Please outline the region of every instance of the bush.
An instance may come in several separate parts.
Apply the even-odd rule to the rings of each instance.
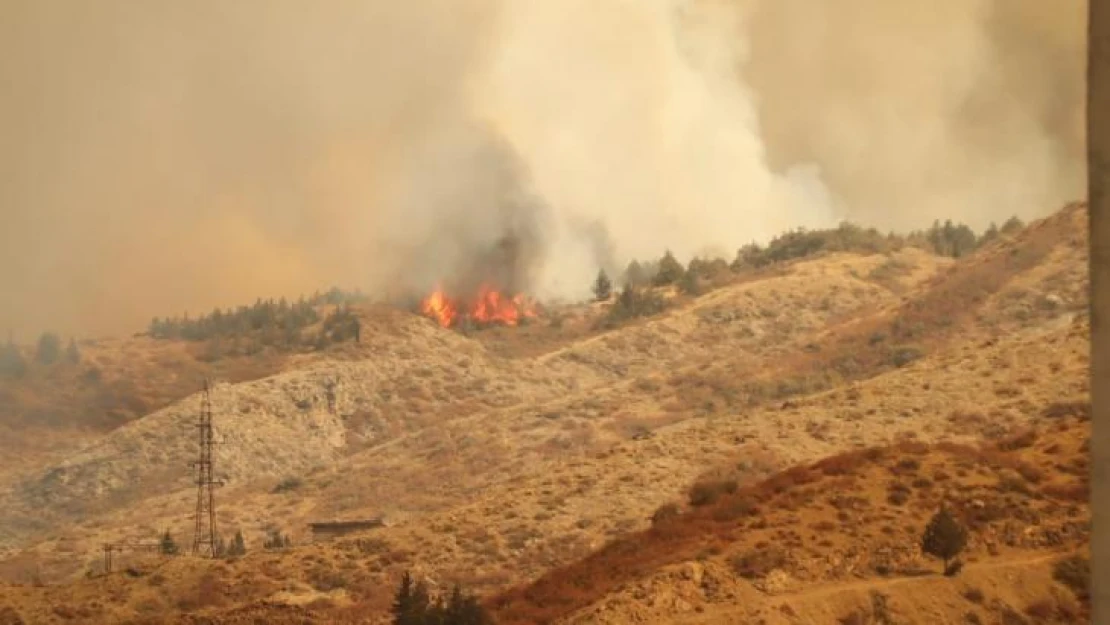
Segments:
[[[286,477],[273,488],[271,492],[277,494],[296,490],[303,486],[303,480],[298,477]]]
[[[689,501],[690,505],[697,507],[708,505],[717,501],[722,495],[735,493],[738,488],[737,480],[727,479],[725,480],[709,480],[696,482],[691,488],[689,492]]]
[[[1058,561],[1053,568],[1053,577],[1056,581],[1069,588],[1078,599],[1085,601],[1089,600],[1090,584],[1090,563],[1088,558],[1078,555],[1073,555]]]
[[[919,348],[912,346],[899,346],[891,349],[889,353],[889,362],[896,367],[901,368],[906,366],[924,357],[924,352]]]
[[[680,510],[678,505],[674,503],[668,503],[659,507],[653,514],[651,519],[653,526],[657,526],[680,517]]]
[[[1002,451],[1015,451],[1031,447],[1035,444],[1038,438],[1037,434],[1034,430],[1030,429],[1019,434],[1003,440],[997,443],[997,448]]]
[[[773,570],[783,567],[786,562],[785,552],[779,547],[773,545],[762,549],[754,549],[730,558],[730,564],[734,572],[739,576],[746,579],[756,579],[764,577]]]
[[[980,604],[984,601],[985,597],[982,591],[977,588],[970,588],[963,591],[963,596],[969,601],[973,603]]]
[[[713,511],[713,519],[719,522],[728,522],[740,519],[754,516],[759,514],[759,508],[754,501],[746,497],[740,496],[735,496],[727,499],[719,504]]]

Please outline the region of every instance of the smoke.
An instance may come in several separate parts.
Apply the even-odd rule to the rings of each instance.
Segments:
[[[1085,2],[1041,3],[1034,0],[939,0],[929,5],[863,0],[817,3],[810,0],[561,0],[424,0],[416,3],[340,0],[308,6],[295,0],[70,3],[18,0],[5,3],[0,35],[0,284],[6,293],[0,323],[25,338],[43,329],[85,333],[134,331],[153,316],[238,304],[258,296],[296,295],[336,283],[376,291],[421,291],[442,280],[460,287],[499,267],[498,280],[548,296],[582,296],[598,266],[616,269],[632,257],[653,257],[670,247],[681,259],[710,250],[727,251],[794,226],[824,227],[846,217],[885,228],[916,227],[935,218],[958,218],[980,227],[1013,214],[1031,219],[1081,195],[1084,182],[1082,117]]]

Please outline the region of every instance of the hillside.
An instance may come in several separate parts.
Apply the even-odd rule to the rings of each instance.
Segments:
[[[885,516],[904,515],[883,538],[903,549],[945,489],[935,475],[943,470],[952,493],[974,493],[983,506],[1037,507],[1042,530],[1072,525],[1059,545],[1000,539],[999,556],[975,542],[967,578],[997,585],[996,569],[1042,581],[1053,554],[1082,544],[1085,503],[1067,501],[1060,467],[1075,467],[1087,424],[1076,413],[1087,402],[1086,210],[1077,204],[955,261],[910,248],[868,255],[834,251],[751,273],[698,297],[681,298],[661,314],[598,331],[599,305],[570,309],[526,327],[460,334],[400,310],[362,307],[363,341],[320,356],[287,362],[280,374],[214,388],[213,398],[219,439],[220,527],[226,532],[242,529],[252,553],[228,562],[130,557],[136,576],[99,574],[102,542],[153,538],[166,529],[185,541],[195,498],[186,465],[195,453],[191,427],[199,401],[192,395],[90,440],[80,451],[23,465],[0,483],[0,574],[26,585],[11,589],[11,606],[28,622],[98,622],[148,618],[198,608],[226,623],[325,614],[334,622],[360,622],[384,609],[398,574],[409,568],[442,586],[456,580],[487,595],[509,592],[491,602],[510,621],[532,610],[582,621],[628,622],[661,611],[696,622],[727,622],[738,600],[748,616],[772,619],[773,602],[729,567],[734,555],[792,531],[804,540],[775,576],[798,594],[824,587],[845,612],[873,586],[840,587],[847,578],[823,562],[850,560],[882,532]],[[686,511],[672,525],[681,549],[639,548],[616,569],[604,559],[622,545],[657,539],[650,518],[665,503],[681,504],[694,481],[735,480],[740,493],[763,493],[769,476],[803,474],[807,482],[756,502],[758,532],[737,534],[733,517],[717,528],[712,507]],[[829,545],[810,545],[811,526],[835,518],[825,499],[811,498],[816,488],[873,502],[853,522],[860,530],[828,537]],[[361,537],[310,546],[304,527],[309,521],[384,515],[388,526]],[[862,448],[882,448],[839,475],[791,468]],[[884,504],[886,478],[904,456],[916,458],[914,473],[896,478],[914,494],[907,506]],[[1004,496],[997,488],[1012,467],[1028,465],[1051,477]],[[1033,426],[1038,443],[997,457],[989,446]],[[256,547],[273,527],[293,535],[295,549],[265,553]],[[688,573],[729,590],[710,599],[683,585]],[[802,618],[842,617],[818,612],[800,594],[789,602]],[[1026,597],[1001,587],[995,595],[1020,610]],[[918,609],[902,601],[895,574],[888,589],[900,611]],[[880,578],[870,556],[859,560],[869,585]],[[918,565],[905,551],[886,571]],[[591,591],[569,590],[567,579],[578,579]],[[68,583],[38,588],[36,580]],[[508,592],[534,579],[533,589]]]

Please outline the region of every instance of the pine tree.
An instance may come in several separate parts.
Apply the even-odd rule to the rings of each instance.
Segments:
[[[428,619],[429,612],[432,607],[427,587],[423,582],[414,583],[410,573],[406,572],[403,576],[391,609],[394,618],[393,621],[395,625],[425,625]]]
[[[66,349],[66,361],[71,364],[75,365],[80,363],[81,359],[81,354],[75,341],[72,337]]]
[[[595,280],[592,288],[596,301],[608,301],[612,294],[612,283],[604,269],[600,269],[598,274]]]
[[[945,575],[950,573],[949,562],[961,552],[966,545],[967,539],[967,531],[951,514],[946,508],[942,507],[929,521],[923,533],[921,545],[924,552],[939,558],[943,559]]]
[[[996,223],[992,222],[980,238],[978,244],[982,245],[997,238],[1000,232]]]
[[[41,364],[46,365],[50,365],[54,363],[60,358],[62,350],[61,345],[61,340],[58,335],[51,332],[46,332],[41,335],[38,342],[36,354],[36,360]]]
[[[626,287],[629,286],[636,287],[644,285],[647,281],[647,273],[643,266],[637,260],[632,260],[624,271],[623,282]]]
[[[165,555],[176,555],[180,552],[168,529],[163,535],[161,539],[159,548],[161,553]]]
[[[678,282],[678,287],[682,293],[694,296],[700,294],[701,288],[699,280],[695,269],[691,268],[684,272]]]
[[[246,550],[245,541],[243,536],[241,530],[237,530],[229,547],[227,552],[229,556],[241,556],[246,554]]]
[[[1025,225],[1022,220],[1015,216],[1013,216],[1005,222],[1001,228],[1001,232],[1005,234],[1013,234],[1023,229]]]
[[[670,250],[667,250],[659,262],[658,270],[652,282],[657,286],[664,286],[677,283],[682,277],[685,272],[683,266],[679,263]]]
[[[0,347],[0,375],[12,377],[21,377],[27,372],[27,362],[19,348],[10,337],[4,347]]]

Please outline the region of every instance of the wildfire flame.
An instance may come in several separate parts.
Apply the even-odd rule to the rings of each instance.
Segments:
[[[431,318],[444,328],[452,327],[464,319],[468,319],[481,324],[500,324],[510,326],[517,326],[523,318],[533,318],[537,316],[535,305],[523,294],[509,296],[488,285],[482,285],[475,296],[464,301],[450,297],[439,287],[423,300],[420,307],[423,314]]]

